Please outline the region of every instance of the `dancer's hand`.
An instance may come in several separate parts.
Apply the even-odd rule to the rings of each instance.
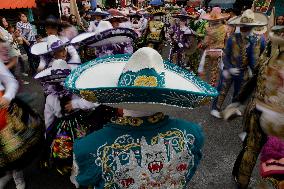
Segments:
[[[66,107],[64,107],[67,112],[71,112],[73,109],[72,102],[70,101],[64,106]]]
[[[8,108],[9,104],[10,104],[10,100],[9,100],[4,97],[0,97],[0,109]]]
[[[240,69],[238,68],[230,68],[229,70],[230,74],[234,76],[238,76],[240,73]]]
[[[179,43],[178,44],[179,48],[183,48],[183,44]]]
[[[222,75],[223,73],[223,76],[227,79],[231,78],[231,75],[229,71],[227,70],[223,70]]]

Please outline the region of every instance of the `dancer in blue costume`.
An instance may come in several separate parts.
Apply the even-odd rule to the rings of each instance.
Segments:
[[[75,142],[74,147],[74,174],[78,185],[87,186],[95,186],[95,188],[173,188],[187,188],[190,184],[189,182],[196,170],[202,156],[201,150],[204,142],[203,132],[197,124],[183,120],[168,117],[165,112],[177,111],[183,108],[193,108],[205,103],[212,97],[217,95],[216,90],[187,71],[169,62],[165,62],[157,51],[147,46],[136,51],[132,56],[122,55],[98,59],[93,62],[74,71],[66,80],[66,86],[71,90],[79,94],[84,98],[90,101],[102,103],[115,107],[123,108],[123,117],[114,119],[101,130]]]

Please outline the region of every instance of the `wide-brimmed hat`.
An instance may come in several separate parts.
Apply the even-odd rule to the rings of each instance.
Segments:
[[[162,6],[163,4],[162,0],[153,0],[149,2],[149,5],[154,6]]]
[[[275,26],[271,28],[271,32],[269,33],[269,37],[273,43],[274,44],[283,45],[284,43],[284,35],[283,37],[284,31],[284,26]]]
[[[149,47],[145,47],[138,50],[132,55],[115,55],[96,59],[79,67],[70,74],[66,80],[66,87],[89,101],[103,103],[115,107],[119,107],[125,109],[156,112],[163,112],[180,110],[180,108],[194,108],[207,103],[212,97],[216,97],[218,94],[215,88],[204,82],[193,74],[167,61],[164,61],[160,54],[155,50]]]
[[[234,18],[229,20],[228,23],[230,25],[244,26],[249,27],[266,26],[268,23],[268,18],[265,14],[261,13],[256,13],[251,10],[251,9],[247,9],[249,10],[244,11],[242,15],[235,17]]]
[[[37,80],[38,80],[43,83],[52,83],[61,82],[65,81],[66,77],[70,74],[71,70],[66,61],[59,59],[52,62],[52,66],[48,68],[45,69],[37,74],[34,78]]]
[[[151,16],[163,16],[167,14],[165,9],[152,9],[148,11]]]
[[[114,20],[116,20],[120,22],[123,22],[128,20],[127,17],[128,16],[124,13],[116,9],[110,9],[108,10],[109,16],[103,20],[107,21],[111,21],[110,22]]]
[[[185,11],[180,11],[182,12],[177,13],[172,16],[173,18],[184,19],[184,20],[187,19],[195,18],[190,15]]]
[[[35,55],[41,55],[46,54],[52,52],[53,52],[62,48],[63,48],[68,45],[69,42],[67,41],[63,41],[58,37],[54,35],[49,35],[51,36],[48,36],[46,41],[34,44],[31,48],[31,53]]]
[[[206,14],[200,16],[201,19],[209,21],[215,21],[228,19],[230,16],[229,14],[223,13],[222,12],[221,8],[219,7],[214,7],[210,13],[206,13]]]
[[[143,15],[138,12],[131,12],[133,13],[129,13],[127,16],[131,18],[141,18],[142,16]]]
[[[131,29],[125,28],[113,28],[113,27],[109,21],[100,21],[100,22],[97,27],[95,32],[93,32],[89,33],[89,32],[81,34],[77,36],[71,40],[71,44],[82,46],[86,45],[95,47],[96,46],[101,46],[111,44],[126,42],[131,42],[138,37],[135,31]]]
[[[102,16],[102,17],[110,15],[108,14],[110,13],[101,10],[101,8],[97,8],[95,9],[97,10],[88,12],[93,16]]]

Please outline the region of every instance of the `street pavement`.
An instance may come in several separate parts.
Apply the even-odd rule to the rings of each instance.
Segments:
[[[188,188],[193,189],[236,189],[231,174],[234,162],[241,148],[241,142],[238,136],[238,134],[242,132],[242,127],[241,118],[239,118],[229,122],[214,118],[210,115],[209,106],[202,107],[192,110],[184,110],[180,112],[176,112],[173,116],[191,121],[200,124],[204,131],[206,138],[205,145],[203,151],[203,158],[197,170],[197,171],[189,185]],[[73,189],[74,187],[70,182],[68,177],[63,177],[51,171],[43,171],[38,169],[37,162],[36,162],[25,170],[25,176],[27,187],[27,189]],[[29,97],[32,101],[31,102],[32,107],[42,115],[44,106],[44,97],[40,85],[32,79],[28,78],[31,83],[21,88],[21,92],[25,92],[29,93]],[[256,167],[253,174],[251,186],[254,186],[259,177],[257,166]],[[16,187],[12,181],[7,185],[6,189],[13,189]],[[230,101],[230,96],[226,101]]]

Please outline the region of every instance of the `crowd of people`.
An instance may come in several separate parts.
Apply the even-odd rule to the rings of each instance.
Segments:
[[[168,6],[157,0],[152,0],[149,7],[141,8],[134,7],[105,9],[101,7],[91,10],[85,8],[79,12],[80,18],[72,14],[68,16],[64,15],[60,18],[50,15],[46,20],[30,23],[25,13],[19,13],[16,25],[9,24],[4,17],[0,17],[0,189],[4,189],[8,181],[13,178],[17,189],[27,188],[22,170],[39,155],[41,168],[55,171],[62,175],[68,175],[76,188],[84,187],[99,188],[190,188],[190,180],[194,175],[202,156],[202,149],[206,136],[199,125],[188,121],[173,118],[166,115],[184,109],[190,109],[205,105],[211,106],[211,115],[218,119],[227,120],[242,116],[244,132],[240,136],[243,142],[243,149],[236,158],[232,172],[237,188],[248,189],[253,170],[260,155],[260,180],[254,189],[284,189],[284,172],[283,168],[284,152],[284,47],[284,16],[276,17],[274,26],[269,26],[269,19],[267,15],[247,8],[236,15],[233,10],[223,10],[219,7],[199,8],[190,7]],[[23,85],[30,85],[26,77],[31,77],[39,82],[44,92],[45,104],[43,117],[32,109],[19,90]],[[227,106],[223,103],[233,87],[232,103]],[[36,33],[35,27],[43,27],[46,33]],[[163,58],[167,49],[171,49],[166,59]]]

